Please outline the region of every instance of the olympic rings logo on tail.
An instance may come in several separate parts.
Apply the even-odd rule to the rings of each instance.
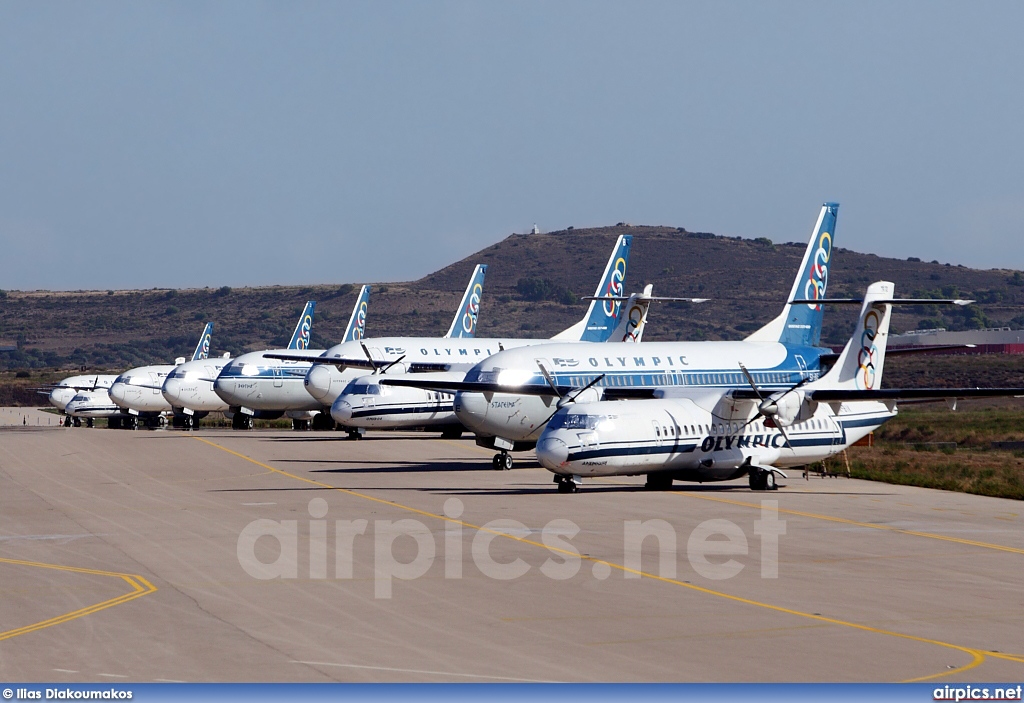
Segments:
[[[872,308],[865,316],[863,322],[864,329],[861,336],[861,347],[858,353],[858,367],[855,379],[858,390],[873,390],[876,379],[875,357],[877,352],[875,341],[881,321],[880,313]]]
[[[203,338],[201,343],[200,352],[200,358],[208,358],[210,349],[211,339],[211,334],[206,334]]]
[[[828,269],[832,248],[832,235],[828,232],[822,232],[818,242],[818,246],[812,257],[809,277],[805,284],[804,299],[815,299],[824,298],[827,286]],[[811,310],[821,310],[821,304],[807,304]]]
[[[354,341],[362,339],[364,336],[367,312],[367,302],[361,302],[357,311],[355,324],[351,332],[349,341]]]
[[[479,308],[482,291],[482,284],[478,283],[474,285],[470,295],[462,319],[462,329],[467,334],[472,334],[475,330],[478,318]]]
[[[605,293],[606,297],[617,296],[622,296],[624,288],[624,279],[626,272],[626,262],[624,258],[620,257],[615,261]],[[606,316],[614,318],[618,314],[621,304],[619,301],[606,300],[603,304],[603,309]]]
[[[303,318],[301,323],[299,336],[297,340],[296,347],[298,349],[307,349],[309,344],[312,319],[311,316],[307,314]]]
[[[628,325],[627,330],[621,341],[624,342],[636,342],[638,334],[637,330],[643,317],[643,310],[640,305],[634,305],[628,312]]]

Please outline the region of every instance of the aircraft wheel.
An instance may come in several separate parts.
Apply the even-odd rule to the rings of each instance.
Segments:
[[[777,490],[777,486],[776,479],[774,472],[766,471],[763,481],[763,490]]]
[[[62,424],[66,427],[71,427],[72,425],[73,420],[71,416],[67,414],[67,417],[66,415]]]
[[[74,418],[73,419],[73,423],[72,423],[74,427],[80,427],[81,425],[81,419],[76,417]]]
[[[750,490],[759,491],[767,490],[767,476],[771,475],[771,472],[767,472],[760,469],[753,469],[748,475]]]
[[[558,479],[557,489],[559,493],[575,493],[579,491],[579,485],[569,477],[560,476]]]
[[[645,489],[655,491],[671,490],[673,484],[673,480],[669,474],[663,473],[652,473],[647,475],[647,479],[645,485]]]
[[[353,429],[348,431],[348,436],[350,440],[361,440],[361,435],[357,430]]]
[[[492,467],[496,470],[500,471],[505,470],[511,470],[513,466],[513,460],[510,454],[506,452],[501,452],[494,455],[492,459]]]
[[[93,428],[94,426],[94,422],[93,418],[88,418],[86,422],[86,426],[89,428]]]
[[[185,431],[190,431],[194,429],[195,425],[195,418],[189,414],[184,417],[183,424]]]

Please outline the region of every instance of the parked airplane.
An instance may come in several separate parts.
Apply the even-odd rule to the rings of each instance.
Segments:
[[[63,379],[50,390],[43,389],[38,391],[47,395],[49,403],[63,412],[70,401],[80,392],[102,389],[104,394],[116,379],[116,375],[92,374],[74,376]],[[64,420],[64,425],[70,425],[73,417],[69,415]]]
[[[538,440],[537,457],[553,473],[560,492],[576,492],[583,476],[646,475],[649,489],[669,489],[674,480],[707,482],[729,480],[747,475],[752,490],[774,490],[783,468],[810,464],[841,452],[897,414],[896,401],[1024,395],[1024,388],[880,389],[892,305],[893,301],[894,284],[880,281],[869,286],[862,304],[858,325],[833,367],[822,377],[773,392],[763,371],[748,371],[742,358],[732,355],[736,372],[750,388],[663,388],[663,397],[655,399],[570,403],[556,411]]]
[[[455,416],[452,393],[402,386],[382,386],[379,382],[383,376],[375,374],[358,377],[350,383],[332,405],[330,414],[338,424],[348,428],[353,436],[367,429],[394,429],[416,427],[441,427],[444,437],[459,437],[463,431],[462,422]],[[628,341],[635,343],[641,341],[651,298],[652,285],[647,285],[643,295],[631,295],[619,316],[619,322],[609,339]],[[418,374],[418,377],[436,381],[462,381],[465,371],[450,372]]]
[[[397,337],[377,338],[335,345],[314,362],[314,367],[307,376],[306,387],[311,395],[330,407],[347,385],[370,370],[385,370],[389,379],[405,378],[408,373],[416,377],[448,380],[446,376],[436,377],[431,374],[463,373],[481,360],[504,349],[548,343],[554,340],[603,341],[609,338],[617,322],[632,240],[631,235],[622,235],[617,241],[587,313],[582,319],[551,339],[458,339],[452,342],[446,339]],[[427,395],[415,391],[403,397],[413,402],[427,398],[445,408],[450,402],[450,397],[438,396],[433,388]],[[358,437],[358,428],[353,428],[349,436]]]
[[[331,365],[315,363],[307,371],[304,381],[304,386],[308,394],[318,401],[323,408],[329,408],[347,385],[365,372],[356,369],[344,370]],[[444,339],[475,339],[478,324],[480,303],[487,265],[476,265],[461,302]],[[329,357],[345,343],[359,343],[365,336],[361,333],[357,336],[346,336],[341,342],[325,352],[323,356]],[[360,360],[365,360],[361,349],[354,352]]]
[[[220,373],[232,360],[226,352],[222,357],[186,363],[178,367],[167,376],[162,389],[165,399],[180,412],[183,426],[187,429],[193,428],[196,421],[211,412],[224,412],[236,424],[228,403],[215,391],[214,386]],[[303,340],[308,344],[315,302],[308,301],[298,321],[290,342],[290,347],[298,349]],[[364,320],[369,298],[369,286],[362,286],[348,326],[357,326]],[[239,418],[239,422],[249,426],[252,420],[252,416]],[[255,416],[266,417],[262,412],[256,411]],[[280,417],[281,413],[270,413],[271,417]]]
[[[224,366],[216,377],[212,387],[214,392],[227,406],[235,429],[252,429],[253,417],[276,418],[285,415],[291,418],[295,429],[305,429],[311,419],[318,430],[322,421],[330,422],[321,404],[314,401],[303,388],[303,382],[312,360],[324,351],[308,349],[315,302],[309,301],[301,317],[287,349],[252,352],[241,355]],[[360,290],[345,332],[345,338],[360,339],[364,333],[371,287],[364,285]],[[281,353],[291,353],[286,360],[273,355]]]
[[[128,413],[121,425],[131,429],[137,429],[140,417],[147,426],[156,426],[164,421],[164,414],[173,410],[161,393],[162,386],[166,377],[175,367],[185,363],[185,357],[179,357],[174,364],[154,365],[134,368],[119,375],[108,391],[110,400]],[[212,323],[206,324],[191,360],[206,359],[209,352]]]
[[[120,428],[122,423],[127,417],[121,407],[115,404],[110,398],[107,387],[95,390],[80,390],[66,405],[65,410],[69,422],[73,422],[76,426],[80,426],[81,420],[85,420],[87,427],[93,427],[95,418],[106,418],[111,429]]]
[[[547,344],[539,348],[509,349],[484,359],[467,373],[462,383],[430,382],[417,379],[381,379],[384,385],[414,386],[430,390],[457,391],[453,410],[464,426],[475,433],[479,444],[500,450],[492,460],[495,468],[512,468],[510,451],[530,450],[563,399],[549,390],[558,387],[582,401],[616,397],[650,397],[656,389],[685,388],[721,389],[746,384],[736,364],[741,363],[752,369],[760,384],[774,391],[818,376],[822,357],[835,359],[830,349],[819,347],[824,307],[817,300],[825,297],[832,255],[838,204],[826,202],[821,208],[789,296],[781,314],[745,340],[729,342],[645,342],[640,345],[613,343],[602,345]],[[803,297],[808,303],[794,302]]]

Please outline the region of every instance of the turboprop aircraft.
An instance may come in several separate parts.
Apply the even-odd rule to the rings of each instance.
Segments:
[[[64,412],[68,403],[81,392],[101,389],[105,395],[107,389],[112,385],[117,376],[113,375],[93,374],[73,376],[63,379],[50,389],[36,389],[39,393],[47,395],[50,404]],[[70,426],[73,421],[72,415],[66,415],[64,424]]]
[[[746,384],[736,364],[741,363],[752,369],[760,384],[773,391],[818,377],[822,356],[835,357],[830,349],[819,347],[824,307],[817,300],[825,297],[832,256],[838,203],[824,203],[819,212],[789,297],[780,315],[743,341],[709,342],[645,342],[639,345],[618,342],[599,345],[549,344],[535,348],[507,349],[484,359],[466,373],[463,382],[429,381],[413,377],[381,380],[384,385],[416,386],[428,390],[457,391],[453,410],[464,426],[476,434],[478,444],[500,450],[493,458],[494,468],[512,468],[511,451],[532,450],[545,425],[567,396],[582,401],[616,397],[650,397],[657,389],[678,388],[720,389]],[[807,303],[795,303],[796,298],[805,298]],[[552,387],[565,390],[552,395]]]
[[[897,401],[947,400],[954,404],[957,398],[1024,396],[1024,388],[880,389],[892,304],[913,300],[893,300],[894,284],[882,281],[870,285],[863,300],[858,325],[833,367],[824,376],[809,382],[802,379],[784,390],[769,390],[765,372],[748,370],[740,359],[735,372],[750,388],[665,387],[658,398],[568,404],[556,411],[537,442],[538,461],[554,473],[559,492],[576,492],[584,476],[646,475],[648,489],[670,489],[674,480],[706,482],[729,480],[748,475],[751,490],[774,490],[783,468],[807,465],[842,451],[897,414]]]
[[[68,417],[76,426],[80,426],[81,420],[85,420],[87,427],[93,427],[95,418],[106,418],[111,429],[120,428],[123,420],[127,417],[121,407],[112,402],[106,388],[93,390],[81,390],[66,404],[65,411]]]
[[[461,436],[464,427],[454,413],[452,393],[401,386],[382,386],[379,382],[382,376],[375,374],[358,377],[350,383],[331,406],[331,415],[338,424],[348,428],[352,437],[367,429],[395,429],[415,427],[437,427],[442,429],[442,437],[453,438]],[[651,298],[652,285],[647,285],[643,295],[632,295],[619,314],[619,323],[609,338],[636,343],[641,341]],[[437,381],[461,381],[465,374],[461,371],[419,374],[419,377]]]
[[[178,357],[173,365],[154,365],[134,368],[120,374],[111,386],[108,392],[111,401],[126,411],[129,415],[122,421],[122,426],[132,429],[138,429],[138,421],[141,417],[147,426],[154,427],[164,422],[164,413],[171,412],[172,408],[160,392],[166,376],[176,367],[186,362],[185,357]],[[207,322],[191,360],[208,358],[212,323]]]
[[[314,362],[307,372],[304,381],[305,390],[325,409],[329,409],[345,387],[357,377],[363,375],[365,368],[347,370]],[[456,313],[448,330],[442,339],[458,339],[469,340],[475,338],[478,324],[480,302],[487,265],[477,265],[474,270]],[[358,343],[364,338],[362,334],[358,336],[346,336],[341,342],[325,352],[323,357],[330,357],[338,349],[347,343]],[[365,361],[362,348],[358,347],[356,353],[360,361]],[[345,349],[354,347],[350,344]]]

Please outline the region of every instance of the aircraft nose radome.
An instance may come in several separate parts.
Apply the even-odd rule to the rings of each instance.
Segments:
[[[352,407],[348,402],[339,400],[332,405],[331,412],[332,418],[337,422],[345,424],[344,423],[351,419],[352,415]]]
[[[111,386],[108,392],[109,395],[114,402],[122,401],[123,403],[125,393],[124,388],[124,384],[120,383],[116,383]]]
[[[180,382],[176,379],[167,379],[164,383],[163,388],[163,392],[169,401],[178,399],[180,391]]]
[[[486,426],[487,412],[489,404],[483,393],[457,392],[454,402],[455,413],[459,420],[470,430],[481,429]]]
[[[331,385],[331,375],[330,370],[323,365],[317,364],[307,372],[305,380],[305,387],[310,394],[317,400],[322,400],[328,395]]]
[[[536,446],[536,455],[541,464],[546,468],[553,471],[563,467],[566,463],[568,458],[568,447],[562,440],[555,438],[545,438]]]

